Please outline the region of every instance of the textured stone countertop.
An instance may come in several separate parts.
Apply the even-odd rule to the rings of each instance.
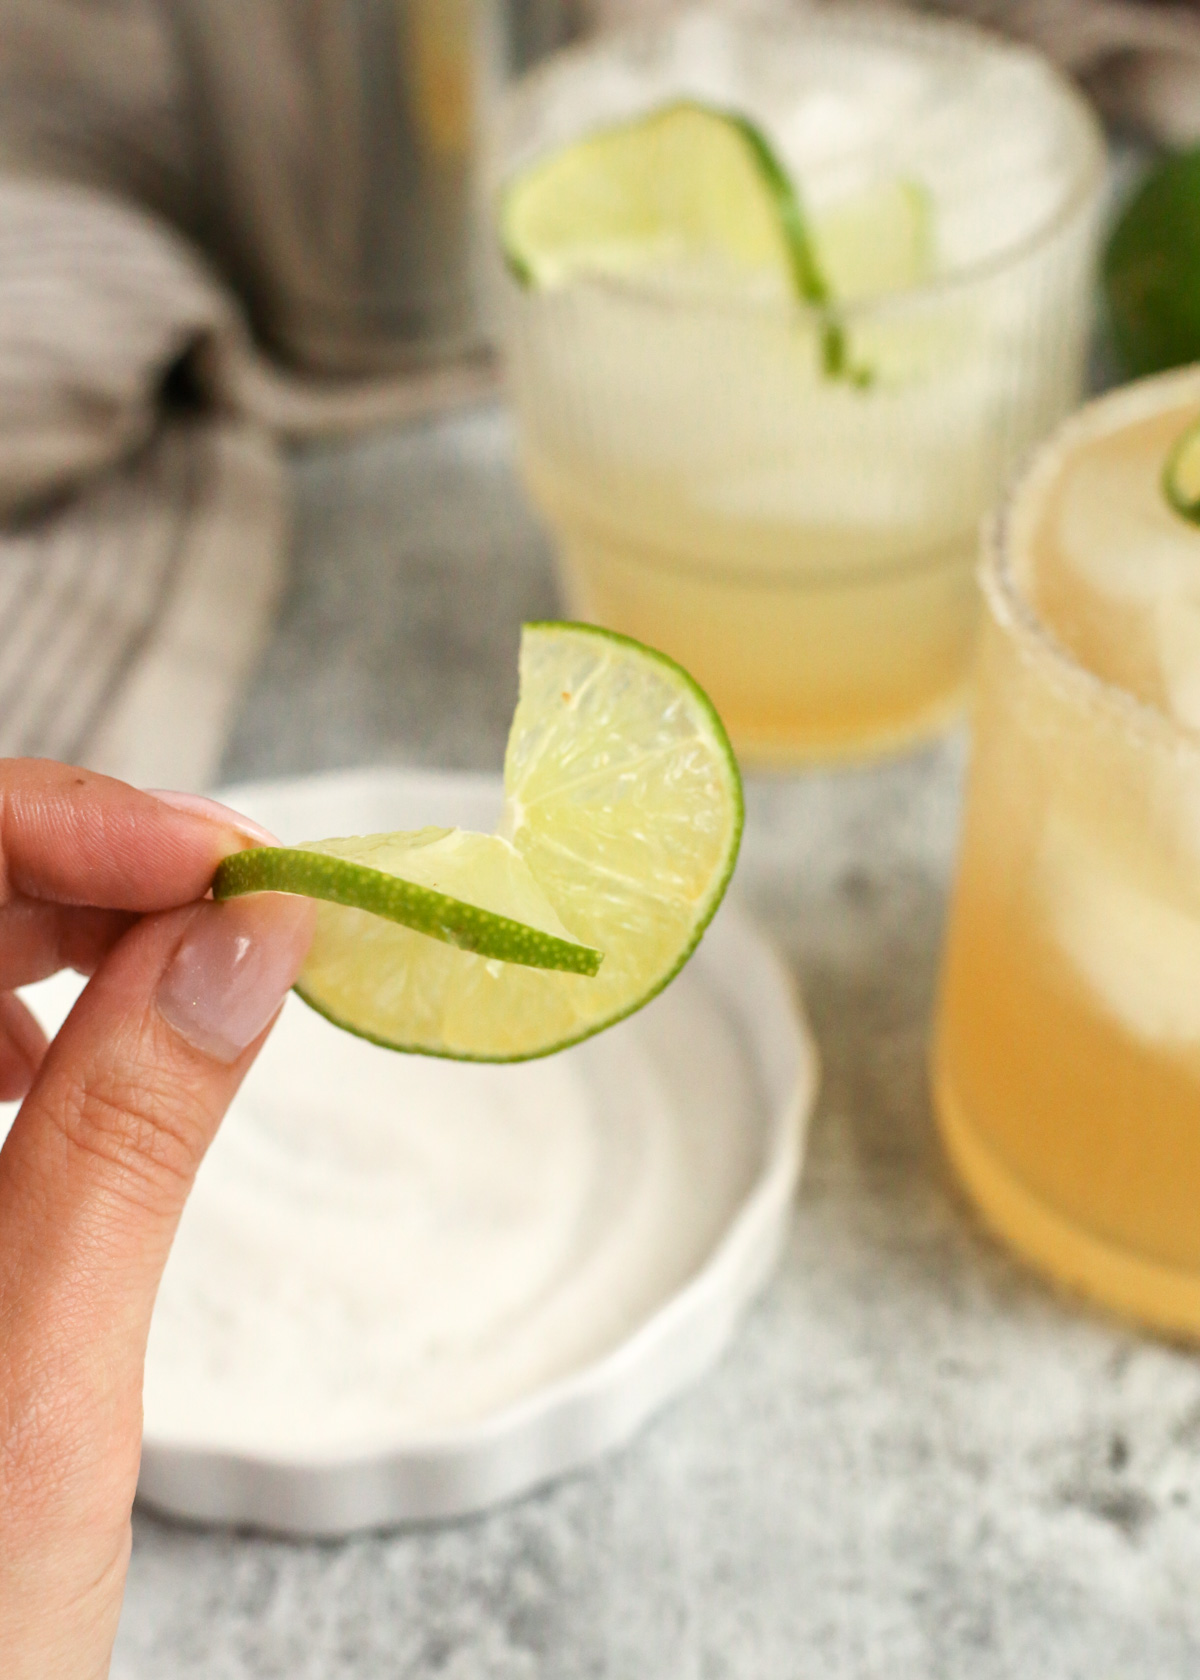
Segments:
[[[1003,1255],[979,1229],[947,1176],[932,1129],[924,1075],[925,1048],[964,756],[955,740],[884,767],[752,782],[740,888],[782,944],[802,983],[824,1060],[824,1082],[790,1244],[780,1272],[716,1369],[618,1454],[542,1493],[472,1522],[315,1545],[184,1528],[140,1513],[115,1680],[762,1680],[1194,1680],[1200,1672],[1200,1361],[1062,1302]],[[381,761],[497,769],[513,700],[517,625],[557,606],[545,544],[519,502],[505,417],[488,411],[298,456],[295,566],[280,622],[226,755],[231,778]]]

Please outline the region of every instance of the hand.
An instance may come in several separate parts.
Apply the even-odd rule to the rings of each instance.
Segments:
[[[98,1680],[108,1673],[131,1542],[130,1518],[140,1455],[143,1362],[152,1306],[179,1216],[202,1157],[303,961],[311,935],[313,907],[305,900],[268,894],[221,904],[202,900],[221,857],[270,837],[230,811],[186,795],[153,796],[106,778],[45,761],[0,760],[0,1099],[25,1098],[0,1155],[0,1674],[7,1680]],[[92,977],[51,1046],[12,990],[67,966]]]

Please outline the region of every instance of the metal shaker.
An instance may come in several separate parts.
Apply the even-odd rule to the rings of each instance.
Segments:
[[[257,334],[285,362],[314,374],[351,377],[390,372],[467,351],[480,340],[481,243],[485,221],[480,200],[482,146],[491,110],[508,76],[569,37],[575,24],[570,0],[170,0],[195,156],[200,237],[246,302]]]

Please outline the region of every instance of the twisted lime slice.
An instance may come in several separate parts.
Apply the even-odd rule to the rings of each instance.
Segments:
[[[1191,523],[1200,525],[1200,419],[1183,433],[1173,446],[1165,463],[1162,480],[1164,493],[1172,508]]]
[[[553,623],[526,626],[520,656],[520,694],[505,758],[505,818],[494,837],[441,829],[248,851],[224,861],[213,888],[218,898],[261,889],[298,892],[319,898],[316,937],[296,990],[337,1025],[394,1048],[474,1060],[518,1060],[549,1053],[600,1030],[648,1002],[684,964],[719,903],[734,868],[742,826],[741,784],[728,739],[710,703],[690,677],[670,660],[621,636],[590,626]]]
[[[628,273],[689,259],[717,259],[730,273],[781,271],[796,295],[816,304],[826,302],[829,290],[818,266],[796,190],[763,133],[745,116],[681,99],[633,120],[601,129],[533,163],[505,187],[500,206],[500,237],[509,268],[522,283],[543,289],[563,283],[583,272]]]

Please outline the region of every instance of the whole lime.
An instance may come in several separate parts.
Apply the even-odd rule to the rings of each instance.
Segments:
[[[1122,214],[1109,240],[1104,260],[1103,277],[1114,346],[1129,375],[1137,376],[1200,360],[1200,148],[1170,157],[1153,169]]]

